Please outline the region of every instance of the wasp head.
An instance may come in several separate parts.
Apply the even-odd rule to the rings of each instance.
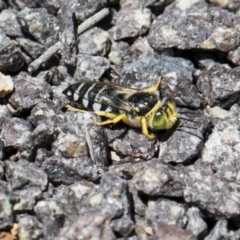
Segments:
[[[153,130],[164,130],[169,129],[173,127],[177,120],[177,114],[176,103],[172,100],[167,99],[161,107],[157,110],[153,116],[151,125],[152,125]]]

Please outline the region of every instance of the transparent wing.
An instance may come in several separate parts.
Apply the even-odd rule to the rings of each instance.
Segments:
[[[126,112],[132,112],[133,110],[127,99],[130,95],[139,91],[140,90],[135,89],[127,88],[112,84],[101,83],[97,83],[97,84],[101,84],[103,87],[101,92],[101,90],[99,91],[100,93],[95,97],[94,102],[97,102],[106,106],[109,106],[115,108],[120,109]]]
[[[87,106],[92,106],[93,103],[98,103],[106,107],[112,107],[110,108],[120,109],[126,112],[132,112],[133,110],[127,98],[140,90],[136,89],[127,88],[117,85],[100,82],[87,82],[81,81],[77,83],[72,85],[71,85],[66,89],[63,92],[71,101],[80,107],[84,106],[84,102],[91,103]],[[92,111],[91,107],[86,107],[86,103],[84,107]]]

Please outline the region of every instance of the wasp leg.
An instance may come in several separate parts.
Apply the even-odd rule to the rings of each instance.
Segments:
[[[67,110],[77,112],[84,113],[87,111],[85,110],[80,109],[70,106],[71,105],[66,105],[65,107]]]
[[[151,134],[148,133],[147,120],[146,118],[142,118],[141,121],[142,131],[145,136],[150,140],[153,140],[155,137],[155,135]]]
[[[144,90],[149,93],[150,93],[154,92],[158,90],[160,86],[162,78],[162,76],[159,76],[159,77],[156,84],[153,86],[146,89]]]
[[[109,124],[115,124],[124,119],[126,116],[127,115],[123,114],[118,115],[120,114],[108,113],[103,111],[99,111],[97,112],[93,112],[97,115],[102,117],[106,117],[110,119],[107,120],[102,122],[98,122],[97,120],[93,118],[94,123],[99,126],[101,126]]]

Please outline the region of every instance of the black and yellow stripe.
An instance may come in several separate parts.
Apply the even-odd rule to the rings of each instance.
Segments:
[[[111,95],[111,93],[115,92],[116,89],[111,85],[107,85],[103,83],[97,82],[82,82],[71,85],[66,89],[63,92],[73,104],[80,108],[86,109],[92,111],[101,111],[119,113],[118,109],[110,106],[109,103],[109,95]]]

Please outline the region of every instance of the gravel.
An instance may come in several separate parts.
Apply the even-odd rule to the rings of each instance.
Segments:
[[[16,0],[12,1],[1,1],[0,8],[0,207],[0,240],[25,240],[130,239],[211,240],[224,239],[235,240],[240,239],[240,102],[240,43],[239,39],[240,23],[240,1],[205,0],[160,0],[107,0],[100,1],[84,0],[46,0],[42,1]],[[134,129],[122,123],[101,127],[94,124],[92,119],[97,117],[91,111],[85,113],[66,111],[68,100],[62,93],[68,86],[81,80],[90,81],[97,80],[134,88],[146,88],[155,84],[159,76],[163,76],[160,90],[161,96],[173,99],[177,103],[178,120],[174,127],[166,131],[155,132],[157,138],[150,142],[139,129]],[[78,26],[105,7],[109,9],[109,15],[77,35]],[[59,47],[55,50],[31,72],[27,71],[29,64],[38,58],[53,45]]]

